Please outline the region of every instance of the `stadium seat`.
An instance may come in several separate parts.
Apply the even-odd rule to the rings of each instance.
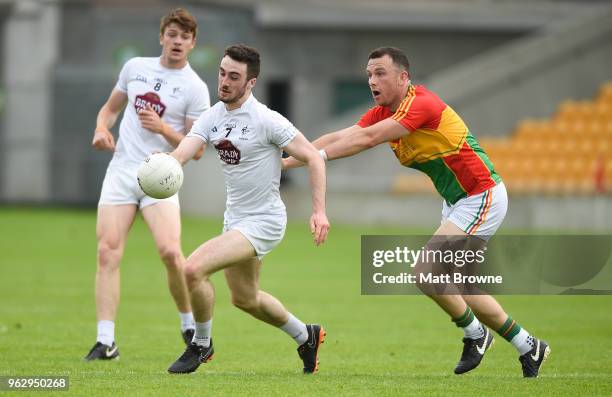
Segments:
[[[392,188],[391,193],[395,195],[412,194],[435,193],[435,189],[432,182],[423,174],[418,174],[402,174],[395,176]]]
[[[605,103],[611,105],[612,105],[612,82],[609,82],[603,85],[602,85],[599,91],[599,93],[597,97],[597,103]]]

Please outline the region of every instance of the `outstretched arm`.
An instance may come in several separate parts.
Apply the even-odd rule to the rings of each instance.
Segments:
[[[351,156],[373,147],[381,143],[391,141],[400,138],[410,132],[400,123],[392,119],[388,118],[368,127],[359,129],[349,136],[345,136],[335,142],[324,148],[328,160],[331,160]]]
[[[312,192],[313,213],[310,220],[310,224],[311,232],[314,236],[315,245],[321,245],[326,239],[330,225],[326,215],[325,204],[326,179],[325,170],[325,164],[318,151],[299,131],[298,133],[289,144],[284,149],[287,153],[308,166],[310,177],[310,181]]]
[[[320,149],[324,148],[341,139],[346,136],[349,136],[355,131],[363,129],[357,125],[355,125],[338,131],[328,133],[323,135],[312,142],[316,149]],[[294,157],[290,157],[283,160],[283,169],[295,168],[304,166],[305,164]]]
[[[114,125],[119,115],[126,105],[128,100],[127,94],[117,89],[113,89],[108,99],[99,111],[96,122],[96,127],[92,141],[92,145],[95,149],[113,151],[115,150],[115,140],[110,130]]]
[[[205,146],[204,141],[198,137],[192,136],[185,136],[181,141],[174,151],[169,154],[174,157],[183,165],[197,153],[204,150]]]
[[[185,123],[185,135],[190,131],[196,119],[186,118]],[[199,160],[203,155],[205,147],[205,145],[203,145],[195,154],[192,158],[195,160]]]

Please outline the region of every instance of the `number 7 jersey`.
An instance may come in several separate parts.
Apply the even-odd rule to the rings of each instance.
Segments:
[[[257,101],[252,94],[240,108],[228,111],[223,102],[219,102],[202,114],[194,124],[188,136],[194,136],[213,146],[217,152],[224,173],[227,192],[226,213],[226,221],[257,215],[285,215],[285,207],[280,197],[279,189],[280,181],[282,148],[288,145],[297,134],[297,129],[286,118]]]

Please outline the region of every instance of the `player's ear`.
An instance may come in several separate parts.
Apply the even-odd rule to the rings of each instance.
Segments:
[[[408,71],[404,70],[400,73],[400,78],[399,85],[403,85],[404,84],[411,79],[410,78]]]
[[[248,88],[252,89],[256,85],[257,79],[258,78],[251,78],[253,79],[249,80],[247,84]]]
[[[163,46],[163,33],[164,35],[163,31],[161,34],[160,32],[159,38],[159,42],[160,46]]]

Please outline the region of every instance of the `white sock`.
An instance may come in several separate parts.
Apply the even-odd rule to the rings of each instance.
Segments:
[[[111,346],[114,341],[114,333],[115,325],[114,321],[102,320],[97,322],[97,341],[107,346]]]
[[[533,343],[533,338],[523,327],[516,336],[512,339],[510,343],[517,349],[520,355],[523,355],[530,351],[533,347],[534,341]]]
[[[302,345],[304,343],[308,340],[308,332],[305,324],[298,319],[289,312],[289,319],[286,324],[280,327],[280,328],[294,339],[298,345]]]
[[[479,320],[474,316],[474,320],[469,324],[465,327],[463,328],[465,336],[465,338],[473,339],[477,339],[482,337],[483,335],[484,337],[484,329],[481,324]]]
[[[188,329],[194,329],[195,327],[195,321],[192,312],[189,312],[185,313],[179,312],[179,314],[181,321],[181,331],[183,332]]]
[[[203,322],[195,322],[195,332],[193,342],[200,346],[209,347],[210,345],[211,334],[212,322],[212,317],[209,321]]]

